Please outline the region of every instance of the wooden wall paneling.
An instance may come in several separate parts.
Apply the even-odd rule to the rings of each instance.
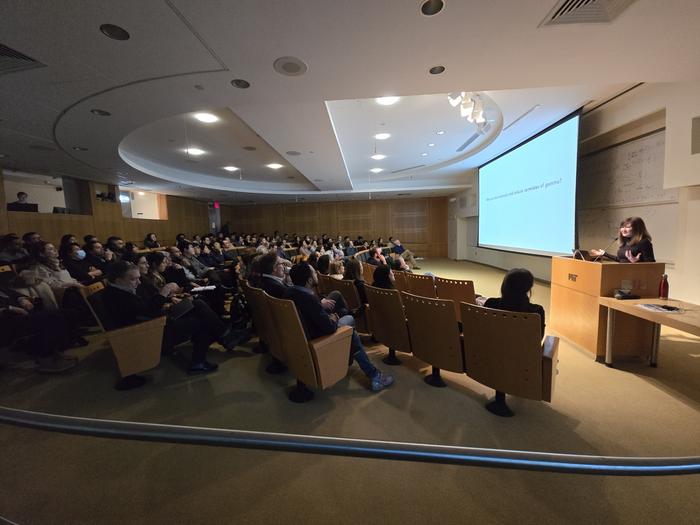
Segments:
[[[70,233],[81,239],[85,234],[94,233],[94,224],[93,217],[89,215],[54,214],[42,213],[20,212],[7,212],[8,220],[8,232],[12,232],[16,233],[20,236],[27,232],[34,231],[38,232],[44,240],[54,243],[58,243],[63,234]]]
[[[367,201],[360,201],[358,202],[340,202],[336,203],[336,226],[340,234],[349,236],[355,238],[360,235],[367,237],[374,228],[374,206],[369,206]]]
[[[0,210],[0,234],[9,233],[8,220],[8,214],[6,204],[6,198],[4,184],[4,180],[2,172],[2,162],[0,159],[0,204],[2,208]]]
[[[318,226],[320,235],[321,234],[325,233],[332,238],[335,239],[338,234],[341,233],[338,229],[337,203],[333,202],[329,203],[322,203],[318,205],[319,215],[319,222]]]

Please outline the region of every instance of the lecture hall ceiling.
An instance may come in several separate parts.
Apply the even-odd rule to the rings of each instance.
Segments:
[[[612,23],[539,26],[555,0],[522,0],[507,2],[445,1],[442,11],[431,17],[420,13],[422,1],[239,0],[235,2],[170,0],[77,1],[10,0],[3,3],[0,21],[0,43],[36,61],[36,66],[0,75],[0,156],[6,169],[115,182],[132,181],[134,187],[227,202],[317,201],[451,194],[465,187],[469,171],[581,106],[608,98],[637,83],[685,80],[700,72],[700,34],[694,24],[700,17],[700,4],[694,0],[674,0],[663,11],[651,0],[637,0]],[[488,128],[481,134],[446,101],[448,92],[479,92]],[[128,40],[110,39],[99,30],[103,24],[113,24],[128,31]],[[376,97],[400,96],[393,106],[378,105]],[[201,111],[219,118],[211,124],[194,118]],[[246,89],[231,85],[236,78],[250,84]],[[386,141],[372,138],[377,133],[391,133]],[[441,74],[429,73],[436,65],[446,68]]]

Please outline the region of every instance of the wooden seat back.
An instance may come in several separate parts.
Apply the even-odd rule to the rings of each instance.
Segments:
[[[395,280],[394,285],[397,290],[401,291],[405,291],[410,293],[409,286],[406,275],[407,275],[407,272],[401,271],[393,271]]]
[[[130,326],[114,329],[102,300],[105,286],[102,282],[97,282],[80,289],[81,294],[102,331],[106,333],[107,340],[114,354],[120,375],[124,377],[146,371],[157,366],[160,362],[162,343],[166,317],[163,316]]]
[[[327,275],[317,273],[318,285],[318,290],[321,295],[324,296],[328,295],[331,291],[335,290],[333,281],[337,281],[337,280]]]
[[[550,401],[556,375],[558,338],[551,336],[546,337],[543,349],[541,334],[541,320],[539,314],[514,312],[493,309],[465,303],[461,303],[467,375],[475,380],[498,391],[530,399]]]
[[[455,316],[457,321],[461,321],[461,312],[460,303],[463,302],[471,304],[476,304],[474,285],[473,281],[467,280],[458,280],[435,277],[435,285],[437,297],[454,301],[455,309]]]
[[[409,293],[423,297],[436,298],[435,282],[432,276],[404,272],[406,281],[408,285]]]
[[[307,341],[303,328],[293,301],[266,296],[278,334],[284,334],[280,339],[284,353],[287,359],[286,363],[291,373],[300,381],[308,387],[322,389],[328,388],[346,376],[352,333],[352,328],[345,326],[339,327],[334,334]]]
[[[374,272],[377,266],[373,265],[363,262],[362,267],[363,277],[365,282],[370,285],[374,282]]]
[[[454,317],[454,307],[451,300],[428,298],[412,294],[401,292],[401,299],[405,309],[412,351],[415,356],[434,367],[459,373],[464,372],[464,354],[459,329]]]
[[[263,290],[256,288],[250,286],[247,281],[243,281],[241,288],[252,315],[254,324],[258,337],[267,347],[272,355],[278,360],[285,364],[286,360],[280,340],[280,335],[275,326],[267,299],[268,295]]]
[[[406,317],[399,290],[387,290],[366,285],[365,288],[370,307],[370,316],[373,336],[379,342],[391,349],[411,354],[411,345]]]
[[[371,333],[371,318],[369,313],[370,307],[362,303],[356,286],[353,280],[338,280],[330,278],[333,283],[330,283],[331,288],[340,292],[356,322],[355,329],[361,333]]]

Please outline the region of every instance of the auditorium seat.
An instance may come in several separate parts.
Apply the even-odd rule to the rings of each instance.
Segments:
[[[287,360],[287,366],[297,380],[297,385],[288,396],[291,401],[299,403],[311,400],[314,396],[312,389],[321,390],[331,387],[347,375],[351,340],[353,329],[347,326],[341,326],[333,334],[308,341],[303,329],[293,301],[275,298],[265,295],[270,308],[277,334],[282,334],[280,340],[283,352]]]
[[[467,280],[460,280],[435,277],[435,285],[437,297],[441,299],[451,299],[454,303],[456,320],[461,322],[461,314],[460,303],[463,302],[471,304],[476,304],[474,285],[473,281]]]
[[[505,393],[529,399],[551,402],[557,371],[559,338],[552,336],[546,336],[543,344],[541,336],[541,322],[539,314],[504,311],[461,303],[461,314],[463,325],[467,375],[473,379],[496,390],[496,399],[485,406],[488,410],[500,416],[509,416],[513,414],[505,403]]]
[[[391,365],[398,365],[402,362],[396,357],[396,351],[407,353],[412,353],[411,344],[406,317],[399,290],[392,290],[382,289],[366,285],[365,289],[370,306],[369,310],[373,336],[376,340],[389,348],[389,355],[383,359],[384,363]]]
[[[410,292],[407,275],[408,272],[400,271],[393,271],[395,279],[394,285],[397,290],[402,291]]]
[[[441,369],[459,373],[464,372],[464,352],[458,325],[455,321],[453,302],[449,300],[428,298],[404,292],[400,293],[405,310],[413,355],[432,366],[432,373],[424,379],[427,384],[437,387],[442,387],[446,386],[440,375]]]
[[[266,299],[268,296],[263,290],[252,287],[246,281],[242,281],[241,288],[253,319],[253,324],[261,345],[263,348],[257,353],[262,353],[269,351],[278,362],[268,366],[266,370],[270,373],[277,373],[283,371],[279,365],[287,361],[283,351],[278,332],[272,319],[269,305]]]
[[[349,280],[339,280],[328,277],[326,284],[330,289],[330,291],[336,290],[340,292],[356,322],[355,328],[358,332],[366,334],[371,332],[370,318],[367,310],[370,308],[366,305],[362,304],[356,287],[353,281]]]
[[[434,278],[431,276],[404,272],[408,287],[409,293],[423,297],[436,298],[435,283]]]

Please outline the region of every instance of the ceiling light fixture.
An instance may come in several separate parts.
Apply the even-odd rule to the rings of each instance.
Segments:
[[[445,133],[445,131],[441,130],[439,131],[437,131],[436,134],[439,135],[444,135]]]
[[[440,65],[438,66],[434,66],[429,69],[429,73],[433,75],[438,75],[443,73],[446,69],[444,66]]]
[[[128,40],[130,38],[130,34],[124,29],[116,25],[112,24],[102,24],[99,29],[106,36],[112,39],[122,41]]]
[[[111,116],[111,113],[107,111],[99,109],[93,109],[92,108],[91,113],[98,116],[102,116],[106,117],[107,116]]]
[[[218,121],[219,119],[218,117],[210,113],[206,113],[202,112],[203,113],[198,113],[194,114],[194,118],[201,122],[206,123],[213,123]]]
[[[141,191],[139,191],[137,192],[139,196],[144,196],[145,194],[145,192]]]
[[[206,152],[205,151],[201,149],[194,147],[196,148],[187,148],[183,151],[189,155],[198,156],[202,155]]]
[[[385,133],[379,133],[374,135],[374,138],[377,140],[385,140],[391,137],[391,134],[389,133],[383,132]]]
[[[376,174],[381,172],[384,171],[382,168],[378,168],[377,167],[370,169],[371,172]]]
[[[444,7],[444,0],[426,0],[421,6],[421,14],[428,16],[432,16],[438,14]]]
[[[424,152],[422,153],[421,154],[422,157],[427,157],[428,155],[429,154]]]
[[[76,151],[82,151],[80,152],[88,151],[88,148],[83,147],[79,146],[73,146],[72,149]]]
[[[400,99],[400,97],[396,96],[388,96],[384,97],[381,97],[375,98],[376,103],[380,105],[387,106],[393,105],[393,104],[397,103]]]
[[[277,170],[283,167],[283,165],[276,163],[271,163],[267,165],[266,166],[272,169]]]
[[[428,143],[427,146],[429,147],[433,147],[436,145],[433,143]]]
[[[232,86],[233,86],[240,89],[246,89],[250,87],[250,83],[247,81],[243,79],[235,79],[231,81]]]
[[[380,154],[375,154],[370,157],[374,160],[382,160],[386,158],[386,155]]]
[[[226,166],[221,169],[223,169],[227,171],[232,172],[237,171],[239,168],[235,166]]]
[[[455,92],[448,94],[448,102],[453,107],[459,107],[461,116],[476,125],[478,134],[485,134],[489,127],[489,124],[484,115],[484,108],[481,96],[477,93],[473,92]]]

